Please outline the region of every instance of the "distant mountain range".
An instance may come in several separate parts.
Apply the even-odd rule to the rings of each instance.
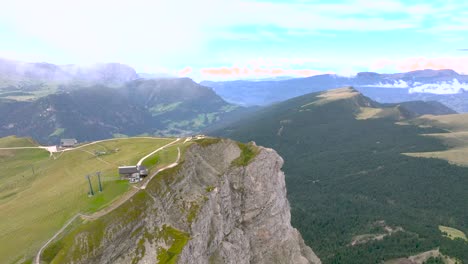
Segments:
[[[92,140],[116,136],[148,134],[155,135],[182,135],[210,131],[252,112],[256,108],[239,106],[266,105],[311,92],[347,85],[353,85],[366,95],[381,103],[394,103],[404,101],[438,101],[460,112],[468,111],[468,93],[463,92],[467,77],[450,70],[435,71],[428,70],[397,74],[359,73],[356,77],[350,78],[327,74],[313,77],[295,79],[216,82],[204,82],[200,85],[187,78],[165,78],[159,75],[144,74],[140,77],[132,67],[117,63],[99,64],[87,67],[72,65],[57,65],[45,63],[26,63],[0,59],[0,136],[14,135],[23,136],[31,136],[42,143],[56,143],[60,137],[76,137],[79,141]],[[434,83],[459,88],[457,94],[441,95],[426,93],[417,93],[413,91],[429,91]],[[437,105],[442,112],[447,112],[442,105]]]
[[[421,100],[426,101],[439,101],[459,112],[468,112],[468,75],[461,75],[452,70],[421,70],[406,73],[382,74],[367,72],[358,73],[355,77],[345,77],[329,74],[300,78],[276,81],[239,81],[217,82],[205,81],[200,84],[210,87],[227,101],[247,106],[252,105],[267,105],[312,92],[316,92],[346,86],[352,86],[367,96],[379,102],[386,103]]]
[[[40,63],[33,63],[10,60],[0,58],[0,90],[30,90],[41,89],[42,86],[49,84],[78,84],[91,86],[97,84],[103,84],[113,86],[118,86],[130,81],[141,78],[146,79],[178,78],[169,74],[157,73],[138,73],[131,67],[127,65],[118,63],[103,63],[86,66],[72,65],[74,64],[64,65],[58,65],[44,62]]]
[[[42,143],[57,143],[61,137],[74,137],[81,141],[86,141],[126,135],[131,136],[144,134],[157,135],[180,135],[197,133],[210,126],[226,122],[247,110],[241,107],[227,103],[210,89],[202,86],[187,78],[171,79],[148,80],[140,79],[128,82],[121,88],[117,89],[99,85],[83,88],[75,87],[69,91],[59,92],[44,96],[32,101],[26,101],[4,100],[0,102],[0,137],[9,135],[30,136]]]

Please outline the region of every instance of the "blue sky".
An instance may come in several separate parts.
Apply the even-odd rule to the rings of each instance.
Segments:
[[[0,12],[0,57],[26,61],[44,61],[60,64],[89,64],[101,62],[118,62],[130,65],[140,72],[157,72],[190,77],[197,79],[227,79],[264,77],[282,75],[306,76],[323,73],[335,73],[343,75],[351,75],[361,71],[395,72],[429,68],[450,68],[468,74],[468,52],[461,49],[468,49],[468,1],[399,1],[395,0],[323,1],[304,0],[286,1],[179,0],[133,1],[83,0],[79,1],[53,0],[33,1],[17,0],[3,3]]]

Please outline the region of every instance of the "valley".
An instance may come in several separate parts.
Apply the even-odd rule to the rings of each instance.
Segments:
[[[0,136],[14,135],[31,137],[44,144],[55,144],[62,138],[75,138],[81,141],[90,141],[116,137],[141,136],[184,136],[196,134],[209,127],[227,123],[249,112],[249,109],[227,103],[210,89],[199,85],[187,78],[180,79],[138,80],[127,82],[123,87],[115,88],[99,85],[88,87],[75,87],[69,91],[54,93],[29,102],[19,101],[0,101],[0,112],[9,114],[0,116]]]

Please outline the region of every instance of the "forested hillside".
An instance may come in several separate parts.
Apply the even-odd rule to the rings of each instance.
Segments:
[[[416,254],[440,247],[440,253],[468,262],[468,243],[460,238],[453,240],[444,236],[439,229],[440,225],[455,228],[468,234],[468,168],[460,167],[438,159],[426,159],[406,156],[401,153],[443,150],[447,148],[439,139],[420,135],[445,131],[432,127],[420,127],[401,123],[408,117],[418,116],[417,111],[408,116],[408,108],[404,109],[400,105],[383,106],[372,101],[350,88],[329,92],[310,94],[292,99],[266,108],[252,117],[243,120],[215,133],[243,141],[253,140],[258,144],[271,147],[278,151],[286,161],[284,166],[289,198],[292,208],[292,225],[298,228],[309,246],[313,248],[324,263],[375,263]],[[424,105],[425,112],[431,106]]]
[[[101,85],[97,85],[90,87],[79,87],[45,96],[32,101],[23,101],[6,100],[0,101],[0,112],[9,114],[0,116],[0,136],[18,135],[32,137],[43,144],[49,144],[58,143],[60,138],[76,138],[80,141],[86,141],[114,137],[140,135],[145,134],[158,136],[195,134],[208,127],[226,122],[244,113],[247,109],[227,103],[210,89],[202,86],[187,78],[173,79],[147,80],[143,79],[132,81],[119,88],[111,88]]]

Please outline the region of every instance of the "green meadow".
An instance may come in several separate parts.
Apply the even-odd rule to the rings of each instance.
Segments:
[[[117,167],[121,165],[134,165],[143,157],[160,147],[175,140],[173,139],[145,138],[126,138],[104,141],[61,153],[55,153],[51,155],[46,150],[36,149],[0,150],[0,263],[20,263],[25,260],[31,259],[42,245],[73,216],[78,213],[91,213],[103,208],[131,188],[129,183],[125,180],[120,180]],[[150,166],[152,171],[175,161],[177,157],[177,147],[182,145],[182,140],[176,144],[159,152],[152,157]],[[0,148],[33,146],[37,145],[30,139],[10,137],[0,139]],[[91,175],[92,185],[95,195],[88,197],[89,187],[86,175]],[[103,192],[99,192],[96,174],[99,170],[101,174]]]
[[[443,226],[439,226],[439,229],[444,235],[445,236],[451,239],[456,239],[458,238],[463,240],[468,241],[467,237],[466,237],[465,233],[460,230],[451,227]]]

